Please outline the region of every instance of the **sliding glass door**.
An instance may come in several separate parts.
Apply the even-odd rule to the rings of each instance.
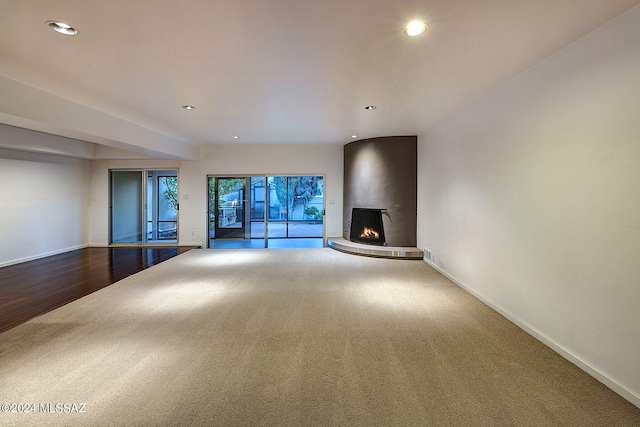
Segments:
[[[209,197],[209,247],[319,247],[323,246],[324,224],[324,178],[320,176],[252,176],[248,177],[208,177]],[[225,239],[236,239],[233,242]]]
[[[111,170],[110,175],[110,237],[110,244],[137,244],[157,242],[170,243],[177,243],[178,187],[177,170]]]

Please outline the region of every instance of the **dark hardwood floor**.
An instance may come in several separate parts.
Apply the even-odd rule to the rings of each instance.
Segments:
[[[8,330],[31,319],[112,284],[122,279],[194,248],[190,247],[119,247],[117,248],[86,248],[36,260],[0,268],[0,333]]]

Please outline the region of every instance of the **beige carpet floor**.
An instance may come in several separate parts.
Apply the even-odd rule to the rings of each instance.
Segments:
[[[0,414],[0,425],[140,426],[640,426],[640,410],[561,357],[437,273],[424,262],[359,257],[325,249],[192,250],[6,332],[0,335],[0,402],[4,412]]]

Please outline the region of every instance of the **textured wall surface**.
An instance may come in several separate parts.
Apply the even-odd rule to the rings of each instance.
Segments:
[[[400,136],[396,137],[384,137],[355,141],[344,146],[343,238],[349,239],[351,212],[353,207],[386,209],[388,214],[383,216],[386,239],[388,246],[416,246],[417,172],[417,136]]]

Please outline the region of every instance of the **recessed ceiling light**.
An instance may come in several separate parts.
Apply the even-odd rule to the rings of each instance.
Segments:
[[[239,139],[239,136],[238,135],[234,135],[233,138],[234,139]]]
[[[56,21],[47,21],[46,24],[48,27],[57,32],[66,35],[75,35],[79,32],[74,27],[68,24],[62,22]]]
[[[196,108],[193,106],[189,105],[186,105],[182,106],[183,109],[188,110],[193,110]]]
[[[358,136],[354,134],[355,135],[351,135],[351,138],[355,139],[355,138],[359,137]]]
[[[373,110],[377,108],[375,105],[368,105],[370,106],[366,106],[365,109],[368,110]]]
[[[405,35],[409,36],[410,37],[414,37],[424,33],[427,30],[428,26],[426,23],[421,21],[416,20],[411,22],[405,27],[404,31]]]

